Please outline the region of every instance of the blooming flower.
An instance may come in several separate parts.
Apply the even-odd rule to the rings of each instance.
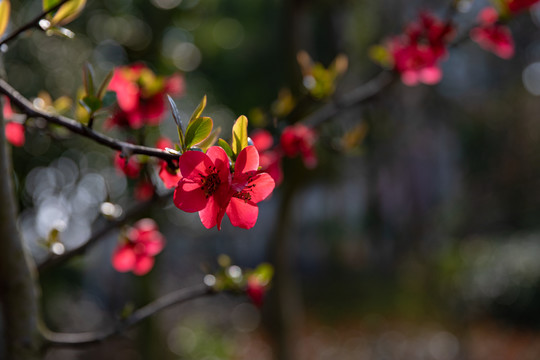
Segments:
[[[507,59],[513,56],[514,52],[514,42],[510,31],[508,27],[501,24],[497,23],[499,16],[496,10],[490,6],[480,11],[478,19],[480,26],[473,28],[470,33],[471,38],[483,48],[492,52],[503,59]]]
[[[167,79],[157,76],[148,68],[144,65],[139,63],[133,65],[116,68],[108,88],[112,91],[116,92],[117,97],[118,107],[111,117],[107,120],[107,125],[112,126],[122,126],[137,129],[146,124],[151,125],[156,125],[160,123],[165,113],[165,94],[179,95],[184,91],[183,78],[179,75],[175,75]]]
[[[308,168],[314,168],[317,164],[317,159],[314,147],[316,139],[316,134],[314,130],[302,124],[298,124],[289,126],[284,129],[280,140],[282,150],[285,155],[289,157],[294,157],[300,154],[305,165]]]
[[[256,131],[250,136],[254,145],[259,153],[259,159],[261,170],[269,174],[274,180],[276,185],[280,184],[283,178],[283,173],[281,167],[281,155],[279,151],[272,148],[274,142],[272,136],[269,131],[261,129]]]
[[[233,226],[249,229],[255,225],[258,217],[258,207],[256,204],[269,196],[275,187],[275,183],[271,176],[267,173],[258,171],[259,165],[259,155],[257,149],[253,146],[248,146],[239,153],[236,163],[231,185],[230,200],[226,212]]]
[[[421,13],[419,21],[408,25],[404,34],[391,38],[386,45],[393,61],[393,69],[399,73],[404,84],[411,86],[415,85],[419,83],[432,84],[438,83],[442,77],[442,73],[439,63],[441,59],[445,57],[447,53],[446,46],[451,34],[454,31],[452,26],[444,23],[429,13]]]
[[[257,276],[252,275],[248,277],[246,287],[246,292],[248,296],[251,300],[257,307],[261,307],[263,303],[264,297],[266,291],[266,287],[260,280]]]
[[[144,275],[150,271],[154,264],[154,256],[158,254],[164,248],[165,239],[158,229],[157,224],[151,219],[147,218],[138,221],[133,227],[128,229],[125,236],[115,250],[112,259],[112,264],[115,269],[120,272],[126,272],[131,271],[137,275]]]
[[[158,174],[160,178],[163,182],[166,188],[172,188],[176,186],[178,182],[181,178],[178,168],[172,169],[169,167],[166,161],[161,160],[159,163],[160,169]],[[163,137],[157,140],[156,147],[165,150],[165,148],[173,148],[173,144],[171,140],[167,138]],[[176,159],[174,162],[177,163]]]
[[[229,198],[229,190],[231,178],[229,162],[227,155],[223,149],[216,146],[209,148],[206,154],[198,151],[187,151],[180,156],[179,161],[179,167],[181,175],[181,179],[179,180],[174,193],[174,204],[180,209],[187,212],[198,212],[202,223],[207,228],[211,228],[217,225],[218,230],[221,229],[221,222],[225,212]]]
[[[123,157],[120,152],[117,152],[115,156],[114,163],[115,167],[122,173],[126,175],[127,177],[132,178],[136,178],[139,176],[142,166],[138,160],[136,156],[131,156],[127,158]]]

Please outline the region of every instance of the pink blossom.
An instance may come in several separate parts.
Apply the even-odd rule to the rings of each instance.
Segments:
[[[122,157],[121,153],[117,152],[115,156],[114,163],[116,169],[130,178],[136,178],[139,176],[142,166],[138,160],[136,156],[130,156],[127,158]]]
[[[470,37],[484,49],[492,52],[503,59],[507,59],[513,56],[514,52],[514,42],[510,31],[508,27],[498,23],[498,13],[493,7],[486,7],[480,13],[478,19],[480,25],[471,30]]]
[[[281,167],[281,153],[276,149],[272,149],[273,143],[274,143],[273,138],[269,131],[261,129],[254,132],[251,136],[254,145],[259,153],[259,159],[261,170],[269,174],[274,180],[276,185],[280,184],[283,178],[283,173]]]
[[[14,116],[14,112],[12,109],[9,98],[5,97],[4,96],[3,115],[5,122],[5,136],[8,141],[14,146],[20,147],[24,145],[25,141],[25,129],[23,124],[17,122],[11,121]]]
[[[161,252],[164,246],[165,239],[158,229],[157,224],[151,219],[147,218],[138,221],[133,227],[128,229],[126,233],[126,237],[122,240],[116,248],[113,254],[112,261],[113,267],[120,272],[126,272],[131,271],[137,275],[144,275],[150,271],[154,264],[154,256]]]

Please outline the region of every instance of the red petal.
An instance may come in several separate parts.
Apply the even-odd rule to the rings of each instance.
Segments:
[[[180,209],[187,212],[196,212],[201,210],[205,208],[208,202],[205,193],[201,188],[200,184],[192,181],[188,179],[183,178],[179,181],[174,193],[173,200],[175,205]]]
[[[251,189],[251,202],[256,203],[260,202],[266,198],[271,194],[275,187],[275,182],[273,178],[267,173],[261,173],[252,178],[250,185],[254,185]]]
[[[25,130],[23,125],[18,123],[12,122],[7,122],[5,126],[5,135],[7,140],[13,145],[19,147],[24,145],[25,141]]]
[[[126,272],[132,270],[135,264],[135,260],[136,258],[132,248],[128,245],[124,245],[116,248],[112,258],[112,264],[115,269],[120,272]]]
[[[133,273],[140,276],[147,274],[152,268],[154,264],[154,258],[150,256],[141,256],[137,258],[133,269]]]
[[[222,182],[222,187],[224,183],[228,184],[230,181],[229,177],[230,171],[229,159],[225,151],[221,147],[217,146],[213,146],[208,149],[206,154],[213,163],[219,173],[219,176]]]
[[[235,174],[245,173],[250,171],[254,171],[258,170],[259,164],[259,155],[257,149],[253,146],[248,146],[241,151],[236,161],[235,168]]]
[[[201,152],[197,151],[186,151],[179,159],[179,167],[181,174],[184,178],[193,179],[198,179],[200,175],[199,174],[205,175],[209,174],[208,168],[213,166],[213,163],[207,155]]]
[[[223,218],[225,214],[225,207],[220,205],[215,197],[209,197],[207,206],[203,210],[199,211],[199,216],[203,225],[209,229],[217,225],[218,230],[222,229],[221,228],[221,223]]]
[[[250,136],[255,146],[259,152],[262,152],[267,150],[270,149],[273,144],[273,138],[270,132],[266,130],[262,129],[256,131]]]
[[[175,174],[172,174],[168,168],[166,161],[162,161],[161,164],[161,168],[159,172],[159,176],[162,181],[167,188],[172,188],[176,186],[182,177],[177,169]]]
[[[184,79],[182,75],[178,74],[173,74],[172,76],[167,79],[165,91],[172,96],[179,96],[183,94],[184,92],[185,85],[184,84]]]
[[[233,197],[230,202],[227,208],[226,212],[230,220],[232,225],[238,227],[246,229],[252,228],[255,224],[257,220],[258,214],[258,209],[257,205],[252,204],[243,200]]]

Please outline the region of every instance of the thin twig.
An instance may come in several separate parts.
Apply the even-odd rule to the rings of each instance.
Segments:
[[[171,198],[173,192],[169,191],[164,194],[155,197],[148,201],[139,204],[128,210],[121,218],[109,221],[106,225],[96,232],[83,244],[60,255],[52,255],[37,266],[39,271],[42,272],[48,269],[66,261],[78,255],[82,255],[84,253],[107,234],[113,230],[125,224],[130,219],[137,217],[155,203]]]
[[[50,123],[58,125],[63,127],[74,133],[84,136],[98,143],[106,146],[114,150],[121,151],[126,154],[139,154],[151,156],[168,161],[178,159],[179,155],[171,154],[160,149],[131,144],[107,136],[99,132],[93,130],[72,119],[63,116],[52,114],[34,107],[32,103],[5,81],[0,78],[0,92],[9,97],[13,104],[29,117],[41,118]]]
[[[48,14],[58,9],[64,4],[71,0],[62,0],[57,4],[49,9],[44,11],[22,26],[18,28],[9,35],[3,40],[0,42],[0,46],[6,44],[11,41],[18,37],[21,33],[34,27],[39,27],[39,21],[43,18]]]
[[[326,104],[302,120],[303,123],[311,127],[316,127],[331,119],[345,109],[361,104],[370,100],[379,95],[381,91],[391,84],[396,77],[394,73],[387,71],[383,71],[373,79],[366,83],[349,92],[340,98],[337,98]]]
[[[162,310],[171,306],[204,296],[217,293],[213,288],[203,283],[195,286],[178,290],[163,296],[140,308],[124,319],[118,322],[113,328],[102,331],[75,333],[58,333],[45,329],[41,329],[41,333],[46,341],[48,346],[77,346],[94,344],[120,334],[152,315]]]

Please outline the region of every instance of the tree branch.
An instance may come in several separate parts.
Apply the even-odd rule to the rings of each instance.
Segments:
[[[142,212],[147,211],[150,205],[168,199],[172,196],[172,192],[169,191],[164,194],[155,197],[148,201],[138,204],[129,210],[121,217],[117,219],[111,220],[102,228],[96,232],[83,244],[60,255],[52,255],[37,266],[40,273],[52,267],[68,260],[75,256],[84,254],[88,248],[92,246],[111,231],[125,224],[128,220],[139,216]]]
[[[203,296],[215,294],[216,292],[212,287],[203,283],[195,286],[175,291],[161,297],[135,311],[131,315],[117,323],[113,328],[103,331],[76,333],[58,333],[45,329],[41,330],[43,336],[48,343],[47,346],[76,346],[87,345],[97,343],[122,333],[128,329],[154,314],[162,310],[171,306],[189,301]]]
[[[11,41],[18,37],[21,33],[34,27],[39,27],[39,21],[43,18],[48,14],[58,9],[69,0],[61,0],[59,3],[47,10],[45,10],[25,24],[14,31],[3,40],[0,42],[0,46],[6,44]]]
[[[331,101],[320,108],[313,113],[303,119],[302,122],[308,126],[312,127],[316,127],[329,120],[345,109],[364,103],[374,98],[397,78],[395,72],[383,71],[373,79],[347,93],[340,98],[336,98]]]
[[[29,117],[41,118],[50,123],[58,125],[63,127],[74,133],[81,135],[110,148],[116,150],[129,154],[138,154],[151,156],[168,161],[178,159],[179,155],[171,154],[160,149],[131,144],[107,136],[99,132],[93,130],[72,119],[63,116],[52,114],[34,107],[32,103],[5,81],[0,78],[0,92],[8,97],[12,102],[16,106]]]

